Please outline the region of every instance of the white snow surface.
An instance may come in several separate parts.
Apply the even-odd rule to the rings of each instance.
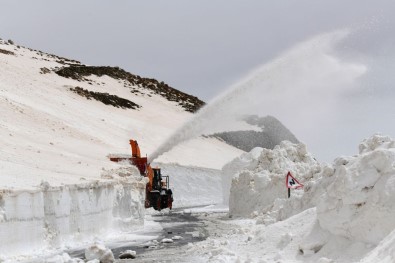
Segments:
[[[230,162],[226,164],[222,167],[222,174],[221,172],[222,180],[222,192],[223,202],[225,205],[229,205],[229,197],[232,180],[241,170],[251,168],[257,166],[259,156],[260,156],[264,148],[257,147],[248,152],[249,153],[244,153],[234,159]]]
[[[104,244],[97,242],[95,242],[95,243],[85,249],[85,258],[89,261],[97,260],[101,263],[111,263],[115,262],[114,256],[111,250],[104,245]]]
[[[116,232],[143,226],[144,211],[142,207],[146,181],[138,173],[136,169],[109,162],[107,156],[112,153],[130,154],[128,139],[138,139],[143,153],[151,153],[178,127],[193,116],[174,103],[138,87],[140,94],[133,94],[120,82],[109,77],[90,76],[91,83],[62,78],[54,73],[40,74],[40,69],[64,66],[51,56],[0,41],[0,49],[12,51],[17,55],[0,54],[0,166],[2,177],[0,184],[0,262],[29,261],[30,255],[43,255],[89,242],[96,237],[107,238],[111,242],[119,242]],[[187,245],[188,253],[209,262],[395,262],[395,141],[387,136],[375,135],[361,142],[356,156],[338,157],[331,165],[318,163],[302,144],[283,142],[272,150],[257,148],[248,154],[212,138],[195,138],[177,146],[157,159],[165,175],[169,175],[177,207],[211,204],[229,201],[229,214],[233,219],[214,222],[209,228],[211,235],[207,240]],[[142,106],[140,110],[125,110],[108,106],[94,100],[88,100],[70,91],[70,87],[77,86],[93,91],[106,92],[128,99]],[[111,262],[112,258],[104,246],[96,244],[87,249],[87,256],[95,263],[103,256]],[[304,185],[303,189],[293,190],[288,200],[285,179],[288,170]],[[80,262],[61,252],[46,262]]]
[[[368,243],[376,245],[392,231],[395,227],[395,188],[395,141],[386,136],[376,135],[363,141],[359,146],[360,151],[359,155],[353,157],[336,159],[334,165],[335,172],[330,176],[331,184],[325,189],[325,193],[321,198],[317,208],[318,220],[321,227],[334,235],[342,236],[355,241]]]
[[[52,68],[65,66],[57,62],[58,59],[46,54],[13,45],[6,45],[0,39],[0,49],[11,51],[16,55],[0,54],[0,113],[2,117],[0,121],[0,167],[2,171],[1,189],[36,189],[43,179],[53,186],[78,183],[82,180],[100,180],[101,169],[118,167],[106,157],[112,153],[130,154],[130,148],[128,141],[132,138],[138,140],[143,154],[150,154],[179,127],[194,115],[181,108],[178,104],[138,86],[131,86],[140,93],[131,93],[123,81],[113,79],[107,76],[98,77],[94,75],[88,76],[89,82],[60,77],[53,72],[40,74],[42,68]],[[218,140],[200,137],[187,142],[185,146],[180,145],[181,151],[173,151],[168,158],[165,154],[156,161],[221,169],[222,165],[239,155],[241,151]],[[69,90],[76,86],[92,91],[112,94],[133,101],[142,107],[137,110],[127,110],[106,105],[93,99],[89,100]]]
[[[258,224],[251,229],[259,229],[260,224],[276,228],[277,234],[284,237],[279,241],[277,255],[268,260],[285,260],[291,262],[394,262],[395,256],[394,246],[395,214],[395,141],[389,137],[376,134],[365,140],[359,145],[359,155],[337,158],[332,165],[318,164],[306,150],[304,145],[284,142],[272,150],[263,150],[258,159],[250,158],[251,165],[234,160],[233,165],[240,163],[239,171],[232,182],[230,197],[230,215],[251,218]],[[302,215],[306,211],[314,211],[315,217],[308,222],[308,227],[298,234],[297,246],[290,250],[285,245],[296,238],[277,228],[279,222],[285,222],[292,233],[296,226],[288,224],[297,216]],[[291,196],[288,200],[285,185],[285,176],[289,170],[304,186],[303,190],[292,190]],[[232,260],[237,259],[237,249],[232,249]],[[265,255],[270,252],[263,243]],[[223,256],[228,253],[219,253]]]
[[[221,190],[221,171],[219,170],[199,167],[191,166],[181,166],[177,164],[171,164],[157,163],[162,170],[162,175],[169,175],[170,181],[170,188],[172,189],[174,200],[173,207],[187,207],[207,205],[220,203],[222,199]]]
[[[390,263],[395,262],[395,230],[393,230],[386,238],[381,241],[377,247],[373,250],[365,257],[361,261],[361,263],[377,262],[384,263]]]
[[[45,263],[84,263],[85,261],[81,259],[73,258],[69,257],[71,256],[66,253],[62,253],[64,254],[54,256],[49,258],[45,260]]]
[[[0,113],[2,117],[0,121],[0,166],[4,175],[0,183],[0,188],[15,189],[35,189],[43,179],[53,186],[81,182],[81,180],[93,180],[100,179],[101,169],[117,167],[114,163],[108,161],[107,155],[111,153],[130,153],[128,140],[132,138],[137,139],[145,153],[150,153],[165,137],[170,135],[173,129],[192,116],[174,103],[138,87],[142,94],[136,95],[118,81],[107,76],[100,77],[90,76],[91,84],[61,77],[54,73],[40,74],[40,68],[51,68],[63,66],[50,56],[11,45],[0,44],[1,49],[13,51],[17,56],[0,54]],[[130,100],[142,106],[140,110],[126,110],[109,106],[95,100],[88,100],[68,90],[77,86],[93,91],[106,92]]]
[[[229,166],[240,164],[244,167],[236,176],[232,175],[228,176],[233,178],[230,193],[229,205],[230,215],[236,215],[267,214],[274,211],[273,208],[278,207],[281,211],[276,210],[275,212],[280,213],[275,219],[279,220],[294,214],[293,208],[281,209],[284,205],[282,201],[287,199],[287,190],[285,187],[285,176],[289,171],[303,184],[312,178],[314,174],[320,171],[320,165],[307,150],[305,145],[301,144],[294,144],[284,140],[280,145],[276,146],[273,150],[263,149],[259,157],[250,159],[248,166],[245,162],[241,162],[237,159],[228,165]],[[303,194],[303,190],[292,190],[292,194],[294,198],[300,198]],[[252,151],[251,156],[256,156],[256,150]],[[284,215],[279,212],[287,213]],[[299,212],[303,211],[298,209]]]
[[[26,260],[30,255],[33,259],[39,255],[51,254],[55,250],[75,247],[98,237],[104,238],[115,233],[143,227],[144,220],[144,200],[146,179],[140,176],[136,169],[133,167],[128,169],[110,170],[103,173],[107,178],[112,178],[113,182],[108,181],[55,187],[51,187],[47,182],[43,182],[40,189],[34,191],[16,191],[1,193],[0,240],[4,240],[0,247],[0,258],[8,262],[14,262],[20,260]]]
[[[144,88],[132,86],[139,93],[131,93],[125,82],[105,76],[99,77],[92,75],[87,77],[90,81],[80,81],[61,77],[51,71],[42,70],[62,67],[58,57],[10,44],[0,39],[0,49],[13,52],[14,56],[0,51],[0,168],[1,172],[0,191],[0,261],[13,262],[27,258],[31,255],[51,253],[53,249],[76,246],[99,236],[104,238],[126,228],[142,227],[144,215],[143,203],[145,182],[136,170],[109,161],[108,156],[114,153],[130,154],[129,139],[137,139],[143,154],[150,154],[178,127],[193,116],[178,105]],[[158,161],[192,165],[218,169],[225,163],[237,156],[241,151],[217,140],[200,137],[177,147],[191,149],[187,155],[176,151],[163,156]],[[106,93],[130,100],[141,106],[138,110],[127,110],[106,105],[96,100],[89,100],[69,90],[76,86],[92,91]],[[191,204],[192,197],[183,198],[180,193],[180,205]],[[214,171],[207,178],[215,185],[220,183],[214,176]],[[205,199],[200,199],[204,203],[212,203],[215,195],[210,195]]]

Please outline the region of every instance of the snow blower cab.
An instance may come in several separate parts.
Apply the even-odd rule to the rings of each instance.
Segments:
[[[156,210],[160,210],[164,208],[168,208],[171,209],[173,200],[172,194],[172,190],[168,188],[169,182],[169,177],[161,175],[161,168],[152,168],[153,176],[152,183],[152,187],[153,188],[149,189],[149,184],[147,184],[146,195],[145,207],[152,207]]]
[[[140,149],[136,140],[130,140],[130,143],[132,151],[132,157],[119,157],[111,156],[109,160],[116,162],[125,161],[129,161],[133,165],[137,167],[141,175],[148,178],[148,182],[146,185],[145,208],[153,207],[155,210],[159,210],[167,208],[172,209],[173,195],[171,189],[169,189],[169,176],[162,176],[160,168],[152,168],[148,162],[147,157],[141,157]]]

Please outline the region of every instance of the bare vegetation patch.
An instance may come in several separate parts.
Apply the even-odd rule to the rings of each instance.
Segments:
[[[96,92],[87,90],[77,86],[78,87],[72,88],[70,88],[70,90],[81,96],[86,98],[89,100],[94,99],[101,102],[106,105],[110,105],[114,107],[125,109],[136,109],[141,108],[141,106],[129,100],[107,93]]]
[[[11,51],[0,49],[0,53],[8,55],[15,55],[15,53]]]
[[[157,81],[156,79],[148,78],[144,78],[130,73],[118,67],[117,67],[75,65],[70,65],[67,67],[63,67],[55,71],[60,77],[71,78],[80,81],[90,81],[85,77],[92,75],[101,76],[106,75],[115,79],[127,81],[132,85],[137,86],[151,90],[154,93],[164,97],[168,100],[176,102],[188,112],[195,112],[202,107],[205,103],[196,97],[182,92],[171,87],[166,83]],[[135,93],[134,88],[130,92]]]
[[[47,74],[51,72],[51,70],[45,67],[41,68],[40,69],[40,74]]]

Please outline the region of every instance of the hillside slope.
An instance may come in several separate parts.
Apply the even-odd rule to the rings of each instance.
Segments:
[[[139,141],[144,154],[151,152],[171,134],[173,130],[192,117],[194,112],[205,104],[200,99],[171,88],[165,83],[131,74],[117,67],[96,67],[83,65],[79,62],[14,45],[0,40],[0,113],[2,117],[0,121],[0,166],[2,173],[0,188],[5,189],[36,188],[43,180],[53,185],[68,184],[100,179],[101,170],[114,167],[108,160],[106,156],[111,153],[130,153],[128,141],[132,137]],[[233,152],[231,156],[237,155],[240,151],[227,146],[225,150]]]
[[[138,172],[136,168],[110,162],[107,156],[115,153],[130,154],[129,138],[138,139],[143,154],[150,154],[177,128],[190,118],[204,103],[197,98],[174,89],[159,81],[134,75],[116,67],[97,67],[83,65],[79,62],[22,47],[0,40],[0,170],[1,174],[0,189],[0,240],[4,245],[0,247],[0,261],[17,262],[33,255],[46,255],[55,249],[79,246],[85,242],[91,242],[94,237],[106,237],[120,231],[136,229],[144,224],[144,200],[146,180]],[[215,139],[200,138],[193,139],[188,152],[196,157],[202,148],[209,153],[187,164],[212,167],[214,163],[219,166],[238,155],[241,151]],[[183,164],[186,160],[181,153],[171,157],[161,156],[169,162]],[[207,177],[214,185],[219,185],[219,170],[213,170]],[[191,167],[186,169],[188,178],[196,178],[195,174],[208,169]],[[172,187],[175,193],[181,193],[182,183],[177,186],[177,178],[184,178],[183,174],[174,177]],[[188,205],[192,199],[179,199],[174,205]],[[216,195],[200,202],[212,202]]]

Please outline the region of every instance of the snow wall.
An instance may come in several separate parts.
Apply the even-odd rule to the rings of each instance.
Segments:
[[[359,147],[359,154],[351,157],[342,157],[335,159],[332,165],[318,163],[307,151],[303,144],[293,144],[289,142],[283,142],[272,150],[263,150],[260,156],[256,159],[252,158],[249,165],[244,164],[237,168],[237,160],[232,161],[238,171],[232,182],[230,193],[230,215],[256,218],[258,223],[269,224],[286,219],[311,207],[316,207],[317,217],[313,230],[300,244],[300,252],[305,253],[318,253],[325,245],[332,246],[340,240],[345,240],[379,247],[369,256],[378,255],[387,256],[382,250],[384,245],[388,249],[393,243],[393,232],[395,228],[395,175],[395,141],[389,137],[380,135],[374,135],[361,143]],[[291,198],[287,199],[287,191],[285,185],[285,176],[289,170],[304,185],[304,189],[292,190]]]
[[[260,147],[256,147],[249,152],[241,154],[241,155],[230,162],[223,166],[221,173],[222,181],[222,196],[224,205],[229,205],[229,196],[231,187],[232,179],[237,176],[241,170],[256,167],[258,163],[258,159],[264,149]]]
[[[44,182],[37,191],[0,192],[0,238],[1,242],[0,251],[0,256],[7,258],[24,254],[33,254],[42,253],[46,250],[63,247],[72,247],[83,242],[92,240],[98,236],[103,237],[112,232],[135,228],[142,225],[144,221],[144,198],[146,181],[139,175],[131,176],[113,180],[75,185],[52,187]],[[106,173],[111,176],[111,172]]]
[[[334,163],[334,173],[329,175],[330,185],[325,189],[317,207],[317,215],[320,226],[332,234],[342,236],[346,238],[376,245],[395,228],[395,141],[386,136],[376,135],[363,141],[359,147],[359,155],[351,157],[341,158],[336,159]]]
[[[315,174],[321,170],[319,163],[308,153],[305,145],[301,144],[294,144],[287,141],[283,141],[272,150],[262,149],[259,157],[254,150],[242,158],[233,160],[232,162],[224,167],[224,171],[230,170],[236,171],[236,175],[229,175],[223,174],[223,177],[233,177],[230,192],[229,204],[230,214],[236,216],[249,216],[252,214],[265,214],[270,211],[273,212],[273,206],[283,207],[283,203],[287,197],[287,190],[285,186],[285,176],[289,170],[296,178],[302,182],[310,180]],[[299,199],[303,194],[303,190],[292,190],[293,197]],[[275,220],[282,220],[284,216],[288,217],[294,214],[291,208],[289,214],[285,215],[275,216]],[[244,159],[244,163],[240,161]],[[249,163],[245,161],[249,159]]]
[[[174,208],[181,207],[197,206],[204,205],[217,204],[222,202],[221,179],[221,170],[211,169],[193,166],[183,166],[175,164],[154,163],[162,168],[162,175],[169,175],[170,179],[170,188],[172,189],[174,198],[173,206]]]

